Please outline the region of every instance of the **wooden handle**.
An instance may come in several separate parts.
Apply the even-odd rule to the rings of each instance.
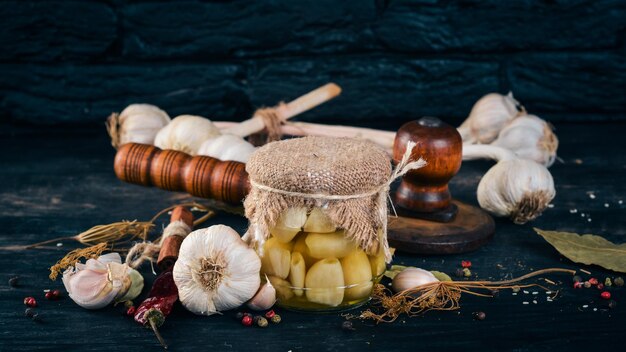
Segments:
[[[241,205],[242,200],[249,191],[250,187],[244,164],[236,161],[223,161],[207,156],[191,156],[182,152],[171,150],[162,150],[154,146],[134,143],[129,143],[121,146],[116,155],[114,163],[114,170],[117,177],[122,180],[131,183],[146,186],[152,186],[171,191],[183,191],[199,197],[212,199],[233,205]]]
[[[173,235],[165,238],[162,243],[157,262],[157,265],[163,272],[173,267],[178,257],[180,247],[184,238],[181,236]],[[170,222],[171,223],[181,220],[191,229],[193,229],[193,215],[189,210],[179,205],[178,207],[174,208],[171,215]]]

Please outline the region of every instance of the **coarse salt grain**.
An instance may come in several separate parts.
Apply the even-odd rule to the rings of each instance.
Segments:
[[[585,217],[585,213],[581,213],[581,217]]]
[[[588,218],[587,221],[590,222],[593,220],[590,218]]]
[[[517,295],[517,293],[515,292],[513,292],[512,295]]]
[[[589,195],[590,200],[591,199],[595,199],[596,198],[595,194],[591,193]]]
[[[618,204],[622,205],[620,204],[623,204],[623,202],[624,201],[620,200],[619,199]]]
[[[529,294],[529,291],[524,290],[523,293],[525,294]]]
[[[530,303],[526,301],[525,301],[521,303],[525,304],[523,305],[527,305]]]
[[[537,301],[535,300],[531,301],[534,303],[532,304],[537,304]]]
[[[609,207],[609,204],[608,203],[604,203],[604,207],[607,208]]]
[[[554,204],[548,204],[548,208],[554,208]]]
[[[593,308],[593,311],[597,311],[597,308]]]
[[[58,247],[62,247],[63,245],[64,244],[60,242],[55,245]]]
[[[573,214],[577,213],[579,211],[576,209],[570,209],[569,212]]]
[[[583,305],[582,308],[588,308],[588,305]]]
[[[535,291],[531,293],[534,295],[536,295],[540,292]]]
[[[545,294],[550,295],[548,294],[552,294],[552,291],[546,291]]]

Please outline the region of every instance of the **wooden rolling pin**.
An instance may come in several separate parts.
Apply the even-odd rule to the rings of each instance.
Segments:
[[[216,200],[232,205],[239,205],[250,190],[250,186],[244,164],[236,161],[222,161],[218,159],[206,156],[191,156],[182,152],[170,150],[162,150],[154,146],[134,143],[128,143],[119,148],[114,161],[114,170],[117,177],[122,180],[131,183],[146,186],[152,186],[171,191],[183,191],[195,196]]]

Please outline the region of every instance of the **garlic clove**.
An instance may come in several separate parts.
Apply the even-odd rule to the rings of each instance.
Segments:
[[[313,208],[304,225],[303,226],[305,232],[328,233],[335,232],[336,228],[335,224],[332,221],[320,208]]]
[[[520,158],[532,160],[547,167],[551,166],[555,162],[558,145],[558,139],[547,122],[536,116],[531,115],[517,117],[504,127],[492,145],[502,147],[512,151]]]
[[[479,99],[474,105],[466,121],[459,127],[459,131],[465,143],[476,143],[487,144],[496,139],[499,133],[507,123],[521,114],[524,114],[524,110],[520,105],[513,97],[512,92],[505,96],[497,93],[490,93]]]
[[[440,281],[429,271],[418,268],[414,268],[410,267],[405,269],[396,275],[392,281],[392,288],[394,292],[400,292],[405,290],[410,289],[423,285]]]
[[[345,288],[345,298],[348,300],[353,300],[362,299],[369,296],[373,287],[371,266],[367,255],[360,249],[356,249],[340,260],[343,271],[343,274],[345,285],[350,288]]]
[[[319,261],[312,266],[307,273],[305,278],[306,298],[311,302],[327,305],[333,307],[337,306],[343,301],[344,295],[344,283],[343,272],[340,261],[335,258],[328,258]]]
[[[299,252],[302,256],[305,262],[306,267],[309,268],[319,260],[312,257],[306,244],[306,239],[308,234],[304,233],[300,233],[302,234],[298,235],[294,244],[293,249],[294,252]]]
[[[301,253],[297,252],[291,252],[291,259],[289,276],[289,280],[292,287],[300,288],[304,288],[305,281],[306,269],[305,260]],[[298,296],[302,296],[303,292],[302,290],[294,289],[294,293]]]
[[[270,227],[270,232],[273,237],[277,238],[280,242],[284,243],[288,243],[292,241],[295,236],[300,232],[300,228],[289,228],[276,226],[271,228]]]
[[[268,276],[269,280],[275,289],[279,300],[284,301],[291,299],[294,295],[294,292],[292,291],[290,282],[275,276]]]
[[[108,279],[108,272],[104,271],[96,271],[87,269],[72,273],[69,271],[64,272],[64,283],[70,298],[80,306],[86,309],[100,309],[111,303],[119,293],[121,287],[114,288],[112,284]]]
[[[180,115],[175,118],[166,126],[161,129],[156,135],[154,145],[162,149],[167,149],[180,151],[192,155],[196,155],[204,141],[212,137],[220,136],[220,132],[218,128],[214,126],[212,122],[204,117],[192,115]]]
[[[309,254],[314,258],[321,259],[330,257],[341,258],[347,255],[355,249],[356,247],[355,243],[346,238],[343,230],[332,233],[309,233],[305,241],[306,245],[309,250]]]
[[[370,262],[371,272],[373,278],[377,278],[381,275],[386,271],[387,265],[385,255],[385,251],[384,246],[380,245],[377,255],[367,255]],[[387,240],[384,239],[382,229],[378,229],[378,236],[381,244],[382,242]],[[389,248],[392,255],[393,255],[393,248]]]
[[[285,279],[288,277],[289,273],[291,257],[291,244],[283,243],[276,238],[272,237],[266,241],[264,245],[263,256],[261,259],[262,265],[262,271],[267,274],[276,276]]]
[[[477,194],[478,202],[482,208],[497,216],[509,216],[516,224],[522,224],[534,219],[544,210],[555,196],[555,191],[553,179],[547,168],[533,161],[524,159],[501,160],[485,174],[478,185]]]
[[[275,304],[276,300],[276,290],[271,283],[267,277],[267,282],[260,287],[258,291],[253,298],[249,301],[247,303],[248,308],[258,311],[266,310],[271,308]]]

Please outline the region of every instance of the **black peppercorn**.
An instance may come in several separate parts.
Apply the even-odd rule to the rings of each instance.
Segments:
[[[618,277],[613,280],[613,284],[618,287],[620,287],[624,285],[624,279],[622,277]]]
[[[607,307],[611,309],[612,309],[616,308],[617,304],[618,303],[614,300],[609,300],[607,303]]]
[[[244,313],[242,312],[237,312],[235,315],[235,320],[240,321],[241,321],[244,316]]]
[[[28,308],[24,311],[24,315],[27,317],[31,318],[36,314],[34,309],[32,308]]]
[[[352,322],[348,320],[344,321],[343,321],[341,325],[342,330],[347,331],[352,331],[356,330],[354,327]]]
[[[582,282],[582,280],[581,276],[577,275],[576,275],[574,276],[573,277],[573,282]]]
[[[455,274],[458,277],[464,277],[464,274],[463,269],[459,268],[460,269],[456,269]]]
[[[17,276],[13,276],[15,277],[11,277],[8,281],[9,286],[16,288],[19,284],[19,277]]]
[[[486,314],[485,313],[481,311],[482,312],[478,312],[474,313],[474,318],[477,320],[481,320],[481,321],[485,319],[486,318]]]
[[[493,289],[492,291],[491,289],[491,294],[493,298],[498,298],[499,296],[499,290],[495,289]]]
[[[33,313],[32,320],[35,322],[42,322],[42,319],[40,314],[39,313],[35,313],[34,315]]]

